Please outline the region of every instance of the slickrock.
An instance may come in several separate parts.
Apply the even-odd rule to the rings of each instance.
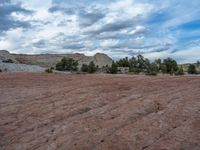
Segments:
[[[0,79],[0,149],[5,150],[34,150],[32,149],[43,150],[49,149],[56,150],[118,150],[174,150],[179,149],[190,150],[200,150],[200,144],[200,78],[186,76],[180,77],[160,76],[156,77],[142,76],[114,75],[67,75],[61,74],[29,73],[14,73],[16,74],[1,73]]]

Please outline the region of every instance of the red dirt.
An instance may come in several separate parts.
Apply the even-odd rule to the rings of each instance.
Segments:
[[[75,150],[168,150],[200,150],[200,77],[178,77],[160,76],[156,77],[142,76],[86,75],[77,75],[47,74],[43,73],[39,74],[23,73],[10,74],[2,73],[0,76],[0,149],[5,150],[31,150],[35,149],[40,150],[52,149]]]

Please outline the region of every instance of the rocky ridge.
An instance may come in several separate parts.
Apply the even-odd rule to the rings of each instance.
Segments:
[[[86,56],[83,54],[76,53],[74,54],[42,54],[34,55],[16,54],[10,54],[20,63],[31,65],[37,65],[43,67],[55,67],[56,64],[64,57],[68,57],[73,58],[73,59],[78,61],[79,63],[79,67],[83,64],[89,64],[89,62],[93,61],[94,63],[100,67],[106,66],[107,65],[111,65],[112,61],[112,59],[106,55],[101,53],[98,53],[93,56]]]
[[[83,54],[76,53],[74,54],[39,54],[35,55],[19,54],[12,54],[5,50],[0,50],[0,68],[2,71],[17,72],[40,72],[45,70],[45,68],[53,67],[64,57],[69,57],[74,59],[78,61],[79,63],[79,67],[81,67],[83,63],[84,64],[89,64],[89,62],[93,61],[94,63],[100,67],[113,64],[112,63],[112,59],[108,56],[106,54],[98,53],[93,56],[86,56]],[[14,63],[4,63],[1,61],[9,60],[7,59],[11,59]]]

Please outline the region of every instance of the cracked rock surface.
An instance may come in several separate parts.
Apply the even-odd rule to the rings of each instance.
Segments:
[[[159,77],[139,76],[117,75],[72,75],[56,74],[34,73],[0,73],[0,149],[5,150],[35,150],[33,149],[42,150],[58,150],[149,150],[200,150],[200,77],[182,76],[184,77],[157,76]]]

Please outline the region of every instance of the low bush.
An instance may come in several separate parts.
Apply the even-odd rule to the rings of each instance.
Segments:
[[[61,61],[56,64],[56,70],[63,71],[77,71],[78,67],[78,61],[75,60],[71,58],[65,57],[61,60]]]
[[[118,64],[113,61],[111,67],[107,66],[107,73],[116,74],[118,73]]]
[[[188,73],[191,74],[197,74],[196,66],[194,64],[190,64],[188,68]]]
[[[93,61],[91,61],[88,66],[88,72],[90,73],[94,73],[98,70],[98,66],[95,65]]]
[[[51,68],[49,68],[44,71],[47,73],[53,73],[53,69]]]
[[[184,75],[184,71],[182,65],[175,74],[176,75]]]
[[[89,68],[87,64],[82,64],[81,71],[84,72],[88,72],[88,68]]]
[[[15,62],[11,59],[6,59],[8,60],[4,60],[1,62],[6,63],[13,63]]]
[[[90,65],[84,64],[81,66],[81,70],[82,72],[95,73],[98,69],[98,65],[97,67],[93,61],[92,61],[88,64]]]

